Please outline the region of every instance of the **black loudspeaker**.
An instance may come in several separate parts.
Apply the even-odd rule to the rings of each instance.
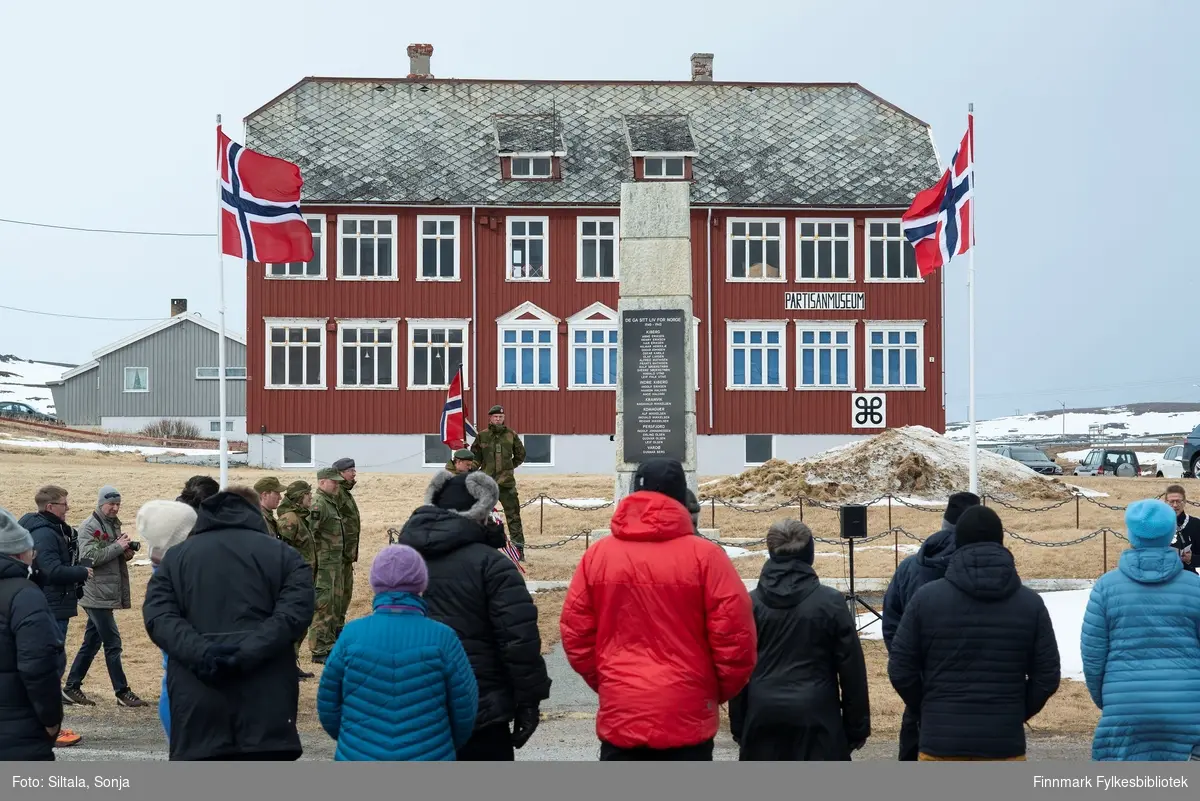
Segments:
[[[841,537],[846,539],[867,538],[867,507],[863,505],[845,505],[840,508]]]

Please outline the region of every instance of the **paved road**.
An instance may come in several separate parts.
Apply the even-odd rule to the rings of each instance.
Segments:
[[[520,761],[596,761],[600,750],[595,733],[596,696],[569,667],[560,645],[547,658],[547,666],[553,682],[551,698],[543,707],[545,718],[529,744],[517,754]],[[154,706],[131,720],[130,710],[114,710],[113,716],[71,716],[68,706],[68,726],[84,737],[80,745],[55,752],[60,761],[163,760],[167,758],[165,742]],[[1029,740],[1029,759],[1090,759],[1090,738],[1037,736]],[[306,760],[326,761],[333,758],[333,743],[323,732],[302,734]],[[888,738],[872,740],[855,756],[855,760],[894,760],[897,743]],[[737,760],[736,746],[726,733],[720,733],[717,738],[714,759],[721,761]]]

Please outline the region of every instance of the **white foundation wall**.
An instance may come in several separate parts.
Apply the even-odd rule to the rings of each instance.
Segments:
[[[248,436],[249,466],[300,473],[312,473],[344,457],[354,458],[359,472],[400,473],[429,473],[442,468],[443,463],[425,464],[423,435],[287,435],[311,442],[311,458],[303,463],[284,464],[284,434],[255,435]],[[553,435],[551,439],[550,464],[526,463],[518,469],[517,476],[582,474],[587,475],[607,475],[615,472],[616,443],[607,435]],[[746,463],[746,435],[699,435],[697,439],[698,475],[707,477],[733,475],[753,466]],[[773,435],[772,449],[775,458],[794,461],[810,457],[822,451],[864,439],[854,435]]]
[[[187,417],[155,416],[153,417],[102,417],[100,427],[107,431],[137,434],[148,425],[158,422],[163,419],[178,420],[194,424],[199,430],[200,437],[206,439],[218,439],[220,435],[219,429],[212,429],[212,424],[218,423],[219,417]],[[246,441],[246,417],[230,417],[226,418],[226,440]],[[227,427],[231,422],[232,428]]]

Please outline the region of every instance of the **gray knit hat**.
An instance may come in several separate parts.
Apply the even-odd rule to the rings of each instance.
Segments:
[[[34,543],[32,537],[28,531],[19,525],[16,519],[6,510],[0,507],[0,554],[14,556],[34,549]]]
[[[99,491],[98,496],[97,507],[110,503],[121,503],[121,498],[120,492],[114,487],[110,485],[106,485]]]

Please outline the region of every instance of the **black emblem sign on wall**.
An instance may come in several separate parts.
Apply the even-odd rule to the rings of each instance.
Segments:
[[[640,463],[656,457],[672,458],[682,462],[686,457],[686,433],[685,316],[683,310],[631,310],[622,312],[620,339],[622,350],[623,445],[624,459],[627,463]]]

